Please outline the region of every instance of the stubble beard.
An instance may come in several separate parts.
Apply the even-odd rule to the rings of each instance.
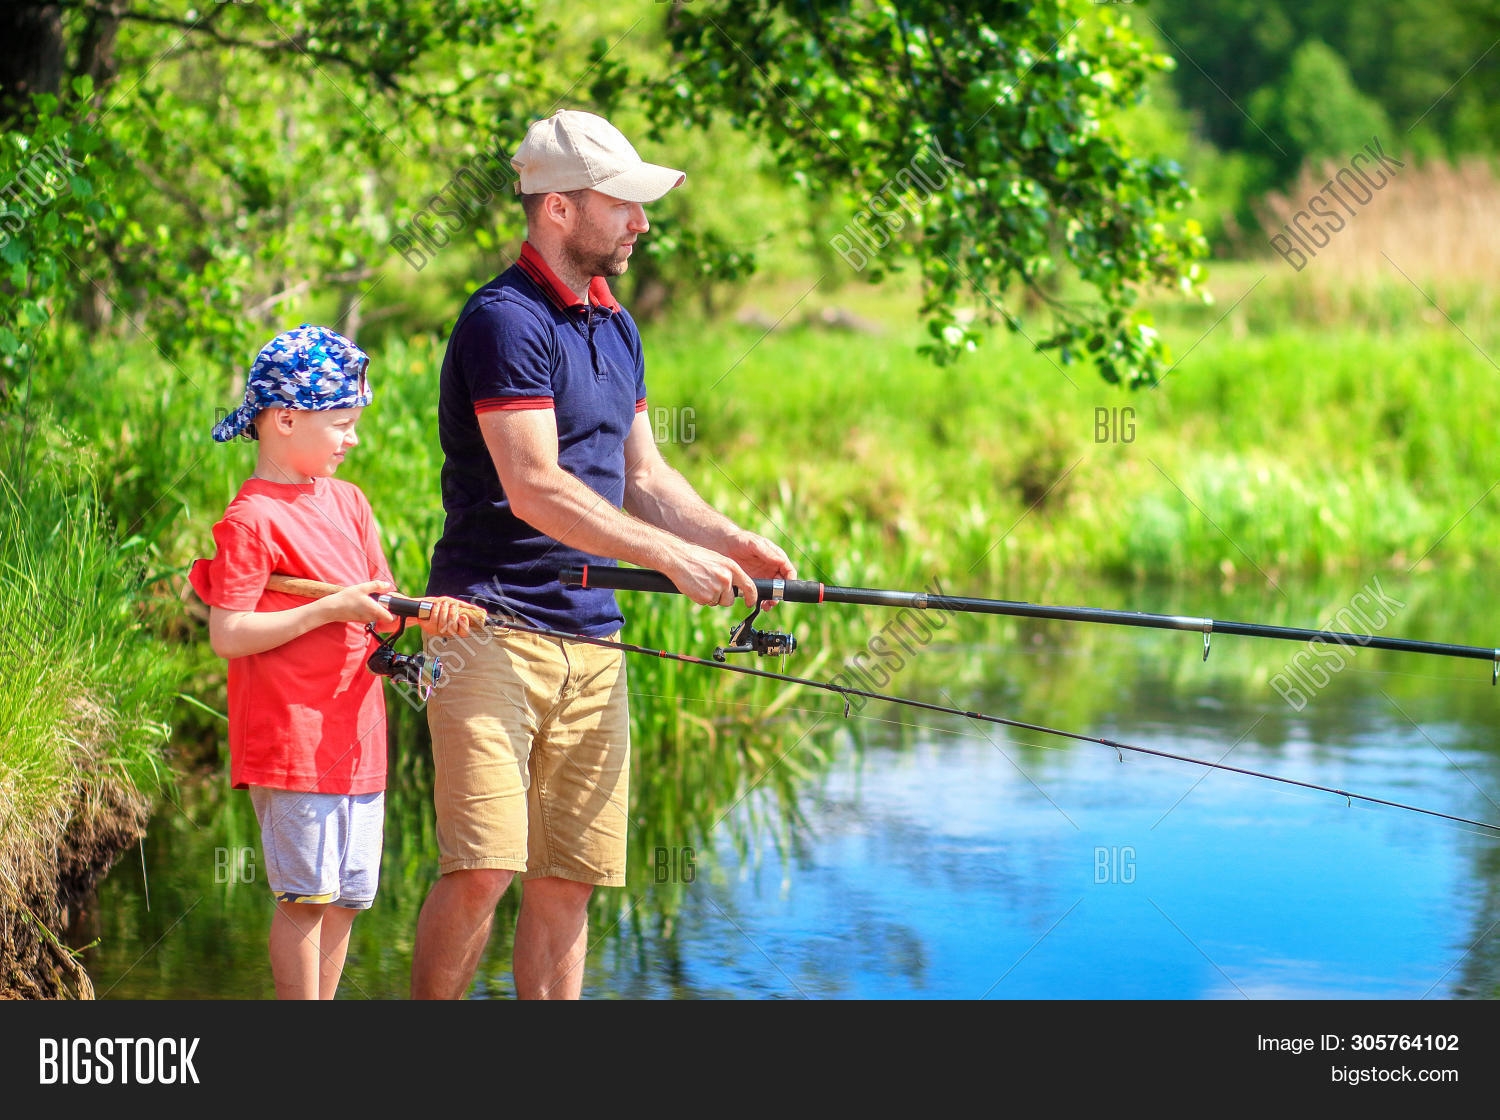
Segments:
[[[622,274],[628,270],[628,260],[605,256],[573,256],[573,262],[580,275],[586,278],[599,277],[614,277]]]
[[[564,246],[564,251],[573,267],[584,277],[600,276],[604,277],[617,276],[626,272],[629,266],[629,255],[622,247],[614,243],[591,219],[585,208],[581,213],[581,222],[574,239]]]
[[[573,245],[566,250],[570,263],[577,273],[585,278],[618,276],[627,271],[630,258],[617,248],[612,252],[602,250],[596,245]]]

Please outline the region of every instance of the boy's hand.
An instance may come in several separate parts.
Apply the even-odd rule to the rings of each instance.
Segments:
[[[432,636],[461,637],[469,635],[471,627],[471,612],[475,609],[472,605],[448,596],[431,597],[432,610],[428,618],[418,623],[424,633]]]
[[[226,659],[248,656],[272,650],[321,626],[339,622],[370,623],[389,628],[396,622],[395,617],[371,596],[394,590],[388,582],[375,580],[344,588],[298,607],[277,611],[233,611],[211,606],[209,612],[210,642],[215,654]]]
[[[394,616],[371,596],[394,591],[393,585],[383,580],[373,580],[344,588],[320,600],[320,604],[328,614],[329,621],[383,624],[392,624],[396,621]]]

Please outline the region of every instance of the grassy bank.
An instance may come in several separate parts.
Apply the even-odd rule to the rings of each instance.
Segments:
[[[88,980],[58,940],[71,904],[84,898],[120,853],[143,834],[154,796],[173,781],[166,752],[171,730],[165,718],[181,672],[176,651],[156,638],[145,618],[144,576],[139,554],[108,519],[93,484],[86,447],[68,446],[55,429],[25,434],[16,424],[4,424],[6,459],[0,466],[0,660],[7,668],[0,680],[0,993],[37,997],[89,993]]]
[[[688,473],[734,508],[764,510],[811,562],[837,543],[980,588],[1036,583],[1053,570],[1146,580],[1185,580],[1323,573],[1416,561],[1468,564],[1495,557],[1500,539],[1492,519],[1462,516],[1500,475],[1500,456],[1483,425],[1500,392],[1483,334],[1420,321],[1381,332],[1291,325],[1270,333],[1249,331],[1245,319],[1267,311],[1252,290],[1247,298],[1162,325],[1180,359],[1160,388],[1132,393],[1103,385],[1085,369],[1059,367],[1012,339],[948,371],[927,367],[911,354],[913,329],[857,336],[797,329],[764,337],[743,329],[656,346],[652,403],[693,411],[697,439],[678,450]],[[1292,298],[1270,279],[1265,302]]]

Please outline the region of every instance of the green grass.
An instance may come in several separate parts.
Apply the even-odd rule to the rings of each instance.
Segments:
[[[176,652],[143,621],[142,549],[123,539],[105,514],[86,462],[87,449],[68,445],[57,429],[42,425],[27,439],[15,417],[0,423],[8,453],[0,468],[0,647],[0,823],[0,894],[25,896],[56,874],[59,845],[90,806],[115,794],[152,796],[174,780],[164,752],[171,732],[165,716],[181,675]]]
[[[1474,565],[1500,554],[1492,519],[1463,517],[1500,475],[1500,458],[1485,421],[1500,401],[1500,381],[1479,337],[1440,321],[1374,333],[1293,326],[1268,334],[1248,332],[1233,311],[1217,320],[1163,325],[1179,361],[1160,388],[1132,392],[1105,385],[1086,369],[1063,369],[1005,336],[955,368],[935,370],[913,355],[914,327],[871,338],[795,329],[770,335],[731,327],[707,339],[667,336],[653,350],[652,403],[693,410],[699,438],[679,458],[711,494],[752,515],[777,498],[806,515],[781,524],[791,545],[805,549],[846,539],[973,587],[1042,580],[1052,568],[1136,579],[1187,580],[1340,571],[1419,560]]]

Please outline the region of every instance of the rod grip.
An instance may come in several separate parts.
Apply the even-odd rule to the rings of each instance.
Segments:
[[[289,576],[279,573],[272,573],[267,580],[267,589],[308,598],[322,598],[342,590],[340,585],[298,577]]]
[[[650,569],[622,567],[611,565],[566,566],[559,570],[559,581],[568,588],[589,588],[681,594],[674,583],[663,573]],[[823,601],[824,585],[815,581],[755,579],[759,602],[780,601],[799,603],[819,603]]]
[[[679,594],[679,590],[666,574],[650,569],[617,567],[612,565],[587,565],[564,567],[559,571],[559,580],[564,586],[572,588],[602,588],[606,589]]]
[[[268,589],[309,598],[321,598],[343,590],[340,585],[277,573],[272,573],[267,580]],[[431,615],[432,601],[427,599],[417,599],[386,593],[377,593],[371,595],[394,616],[407,618],[426,619]],[[489,616],[481,607],[467,606],[462,611],[474,625],[486,625]]]

